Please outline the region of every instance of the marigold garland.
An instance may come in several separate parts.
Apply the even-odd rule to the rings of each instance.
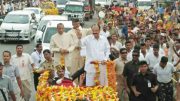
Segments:
[[[117,97],[117,92],[116,92],[110,87],[94,86],[96,87],[72,87],[54,86],[49,86],[48,82],[47,82],[49,75],[49,71],[46,71],[40,76],[39,80],[39,84],[37,88],[36,99],[36,101],[77,101],[75,100],[82,101],[82,100],[89,101],[118,101],[119,99]]]
[[[63,53],[60,57],[60,64],[61,66],[65,66],[65,58]]]
[[[112,87],[115,91],[116,89],[116,77],[115,73],[116,75],[115,68],[115,63],[112,61],[108,60],[105,62],[107,69],[107,74],[106,72],[108,81],[108,86]],[[95,75],[94,80],[96,86],[99,85],[100,85],[99,77],[100,75],[99,64],[101,63],[98,61],[92,61],[91,64],[94,64],[94,67],[96,71]]]
[[[115,91],[116,89],[116,77],[115,73],[116,75],[115,68],[115,63],[113,61],[109,61],[109,59],[106,63],[107,69],[107,74],[108,82],[108,86],[112,87]]]
[[[41,2],[43,3],[39,6],[42,8],[43,12],[45,12],[45,15],[58,15],[58,10],[55,6],[53,2]]]
[[[91,64],[94,64],[94,67],[96,71],[95,75],[94,80],[96,86],[99,85],[100,85],[99,77],[100,75],[99,65],[99,61],[92,61]]]

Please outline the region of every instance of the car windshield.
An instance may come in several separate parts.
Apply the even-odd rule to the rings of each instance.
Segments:
[[[28,11],[32,11],[36,14],[39,14],[39,10],[37,9],[24,9]]]
[[[67,2],[67,0],[57,0],[57,4],[61,4],[65,5]]]
[[[27,15],[18,15],[12,14],[8,14],[5,18],[3,22],[6,23],[16,23],[25,24],[29,22],[29,16]]]
[[[43,26],[47,25],[48,21],[49,20],[41,20],[38,26],[38,29],[36,30],[42,30]]]
[[[83,1],[83,3],[85,6],[89,5],[89,2],[87,1]]]
[[[106,0],[96,0],[96,2],[106,2]]]
[[[151,6],[151,2],[138,2],[138,6]]]
[[[50,43],[50,40],[53,34],[54,36],[54,34],[58,32],[57,31],[56,27],[49,27],[51,28],[47,28],[47,29],[44,35],[45,35],[44,38],[43,43]],[[71,28],[64,28],[64,32],[68,32]]]
[[[65,10],[65,11],[72,12],[83,12],[83,6],[79,5],[66,5]]]

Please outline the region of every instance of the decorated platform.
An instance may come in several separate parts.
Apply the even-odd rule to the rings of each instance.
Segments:
[[[116,82],[111,80],[115,80],[115,73],[112,72],[115,71],[113,62],[109,61],[106,62],[107,70],[108,86],[102,86],[98,85],[98,80],[96,83],[97,86],[91,87],[75,87],[69,86],[69,87],[53,85],[52,87],[48,82],[48,79],[50,75],[50,71],[46,71],[42,74],[41,75],[39,79],[39,84],[37,88],[36,99],[36,101],[118,101],[118,99],[115,84]],[[94,62],[95,67],[97,70],[96,78],[98,75],[98,62]]]

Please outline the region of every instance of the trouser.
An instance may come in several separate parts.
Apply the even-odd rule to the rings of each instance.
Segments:
[[[30,81],[26,80],[22,80],[22,89],[24,93],[24,97],[25,101],[29,101],[29,100],[31,96],[31,86]]]
[[[125,84],[124,79],[125,78],[121,75],[116,75],[117,87],[117,89],[119,101],[129,101],[129,99],[127,89],[128,89]]]
[[[180,85],[179,83],[176,87],[177,92],[176,93],[176,101],[180,101]]]
[[[104,66],[100,65],[99,68],[100,73],[99,76],[99,80],[98,78],[100,85],[105,86],[109,85],[108,84],[108,80],[107,76],[106,72],[107,74],[106,66]],[[92,72],[86,71],[86,86],[95,86],[95,81],[96,75],[99,75],[95,73],[97,72]]]
[[[169,83],[164,83],[158,82],[159,86],[158,93],[158,101],[173,101],[173,84],[171,80]]]
[[[84,73],[85,71],[83,66],[82,68],[81,68],[77,71],[71,76],[72,78],[72,80],[74,80],[80,77],[80,75]]]
[[[35,90],[37,90],[37,88],[39,80],[38,79],[40,75],[40,73],[38,73],[34,72],[34,82]]]

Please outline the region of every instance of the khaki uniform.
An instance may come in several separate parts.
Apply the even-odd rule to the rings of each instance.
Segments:
[[[115,68],[117,81],[117,88],[118,96],[120,100],[125,99],[122,101],[129,101],[129,99],[128,95],[126,91],[127,87],[125,87],[124,81],[125,79],[123,75],[122,75],[124,68],[125,63],[129,62],[127,60],[125,61],[120,58],[116,58],[118,59],[114,60],[115,64]],[[122,96],[123,95],[125,96]]]
[[[43,70],[48,69],[56,70],[55,66],[57,66],[59,64],[53,60],[50,62],[49,62],[46,60],[43,62],[42,63],[40,66],[39,70]]]

